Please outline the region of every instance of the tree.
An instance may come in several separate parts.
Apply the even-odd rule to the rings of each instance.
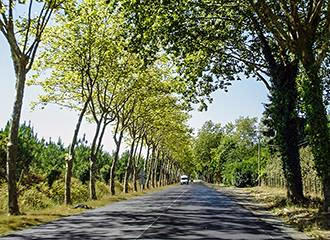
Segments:
[[[35,158],[41,146],[40,142],[37,138],[37,134],[35,134],[34,130],[30,123],[28,124],[24,122],[20,127],[18,131],[18,147],[17,151],[18,153],[16,161],[16,168],[15,170],[16,180],[20,181],[24,176],[26,174],[29,172],[31,165],[33,165],[35,161]],[[6,179],[5,175],[6,169],[6,147],[8,143],[8,137],[10,129],[9,123],[7,123],[6,127],[0,131],[0,152],[1,166],[3,166],[0,171],[0,177],[4,180]]]
[[[255,118],[241,117],[233,123],[229,123],[225,126],[221,128],[220,124],[215,124],[209,121],[205,122],[203,126],[199,131],[193,142],[192,154],[194,159],[193,163],[197,176],[205,179],[211,182],[216,182],[239,187],[255,186],[257,183],[257,178],[259,177],[258,166],[257,148],[256,135],[257,137],[256,127],[257,119]]]
[[[214,179],[216,176],[215,171],[216,173],[216,165],[212,161],[212,154],[211,156],[212,149],[217,148],[223,135],[223,131],[220,124],[215,124],[211,121],[206,121],[203,125],[201,129],[199,130],[196,138],[194,142],[194,157],[196,160],[196,167],[197,175],[204,178],[208,182],[212,183],[219,179]]]
[[[68,8],[65,12],[56,16],[57,24],[48,28],[44,41],[45,50],[41,54],[40,60],[36,68],[40,73],[36,76],[42,79],[44,71],[50,71],[49,77],[33,83],[43,86],[45,94],[39,97],[39,103],[43,104],[52,103],[75,110],[79,111],[79,114],[66,160],[65,193],[65,204],[71,204],[71,184],[72,170],[75,157],[75,147],[77,143],[80,127],[84,117],[95,94],[95,90],[98,81],[108,76],[106,67],[111,56],[109,49],[114,45],[110,45],[114,37],[111,31],[115,31],[116,24],[113,30],[110,26],[118,19],[112,19],[110,14],[111,8],[105,8],[103,1],[92,1],[86,0]],[[93,199],[96,195],[92,191]]]
[[[233,80],[242,78],[242,72],[248,77],[252,76],[263,82],[271,94],[269,110],[269,115],[273,120],[273,125],[276,130],[278,143],[280,147],[284,169],[288,184],[288,198],[294,202],[299,202],[303,200],[302,186],[298,146],[297,114],[297,92],[296,79],[298,72],[298,63],[297,58],[291,58],[287,51],[281,51],[281,45],[272,38],[272,34],[264,26],[264,22],[257,16],[249,1],[243,1],[239,3],[223,1],[179,1],[155,2],[147,6],[139,2],[123,1],[123,10],[126,11],[129,25],[132,46],[151,60],[159,50],[168,52],[174,55],[174,60],[179,67],[179,73],[183,78],[187,87],[185,94],[186,98],[192,102],[201,101],[202,107],[206,107],[204,100],[200,97],[207,96],[213,91],[219,88],[227,89]],[[281,116],[277,117],[280,112]]]
[[[0,1],[0,10],[1,14],[0,21],[0,30],[8,42],[10,49],[16,77],[16,94],[10,124],[9,140],[7,148],[7,166],[8,188],[8,210],[9,214],[14,215],[20,214],[19,207],[17,201],[16,179],[15,175],[18,143],[18,132],[24,93],[26,78],[27,73],[30,71],[34,62],[41,39],[45,29],[52,15],[60,6],[64,2],[60,0],[35,1],[31,0],[27,2],[23,1],[7,0],[9,1]],[[20,11],[19,7],[22,4],[27,7],[26,16],[15,16],[16,11]],[[66,4],[70,2],[66,0]]]
[[[290,1],[280,1],[276,2],[263,0],[249,2],[260,20],[276,41],[281,51],[286,51],[292,54],[301,64],[303,68],[302,86],[303,90],[303,97],[308,125],[309,140],[311,144],[315,158],[318,173],[322,180],[324,197],[324,210],[330,212],[330,165],[329,161],[330,155],[330,140],[328,123],[326,109],[323,99],[323,95],[324,87],[321,74],[322,66],[326,66],[326,59],[329,55],[330,41],[330,2],[325,0],[309,1],[302,0]]]

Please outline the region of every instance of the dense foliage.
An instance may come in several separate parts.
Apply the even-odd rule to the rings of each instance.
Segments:
[[[194,142],[194,154],[196,165],[196,171],[197,175],[210,182],[223,183],[229,185],[234,185],[239,187],[254,186],[257,184],[258,176],[258,146],[256,126],[257,122],[255,118],[240,118],[234,122],[236,123],[229,123],[223,127],[219,124],[215,124],[210,121],[206,122],[199,131]],[[264,159],[259,159],[260,163],[266,162]]]
[[[286,182],[283,171],[283,167],[279,152],[276,147],[275,143],[267,136],[263,134],[268,131],[258,131],[265,127],[262,122],[257,126],[257,118],[241,117],[233,123],[229,122],[224,126],[208,121],[199,130],[194,140],[193,149],[193,158],[194,166],[191,175],[212,183],[217,183],[239,187],[245,187],[263,185],[286,188]],[[317,194],[319,197],[322,192],[322,185],[316,170],[312,152],[310,147],[305,142],[300,148],[301,165],[303,185],[305,194]]]

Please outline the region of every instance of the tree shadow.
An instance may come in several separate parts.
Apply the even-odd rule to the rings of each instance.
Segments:
[[[9,235],[2,239],[32,240],[49,239],[83,239],[87,240],[98,239],[194,239],[200,240],[205,239],[288,239],[292,239],[282,232],[279,225],[273,224],[271,225],[260,220],[259,217],[266,218],[270,216],[259,216],[257,217],[247,210],[239,206],[228,198],[202,185],[193,185],[188,187],[180,187],[161,193],[152,194],[100,208],[87,211],[82,214],[63,218],[53,222]],[[184,188],[187,188],[187,192],[183,193]]]

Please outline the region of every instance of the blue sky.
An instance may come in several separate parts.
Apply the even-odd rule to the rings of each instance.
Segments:
[[[194,111],[190,113],[192,117],[189,122],[190,126],[196,129],[200,128],[206,120],[211,120],[215,122],[224,124],[234,120],[241,116],[248,116],[260,118],[264,110],[263,103],[267,102],[267,91],[263,84],[252,79],[234,82],[227,93],[222,91],[218,91],[212,94],[214,101],[209,107],[207,112],[202,112]],[[51,138],[55,140],[60,136],[67,145],[72,137],[73,131],[77,118],[77,113],[51,105],[42,110],[31,111],[30,106],[31,101],[36,99],[41,90],[35,87],[26,87],[21,121],[31,121],[32,124],[39,137]],[[9,52],[9,48],[7,43],[1,34],[0,39],[0,75],[1,79],[0,98],[0,128],[2,128],[10,118],[14,98],[15,88],[15,75]],[[84,122],[81,130],[81,134],[86,133],[87,139],[91,139],[93,134],[94,125]],[[104,140],[104,149],[108,151],[112,150],[114,145],[112,140],[111,131],[108,131]]]

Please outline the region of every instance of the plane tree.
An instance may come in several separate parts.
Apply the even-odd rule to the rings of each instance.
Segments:
[[[3,0],[0,3],[0,30],[9,45],[10,51],[15,73],[16,80],[15,87],[15,99],[12,111],[10,123],[9,140],[7,146],[7,168],[8,190],[8,210],[9,214],[14,215],[20,214],[17,198],[16,175],[15,176],[18,144],[18,132],[25,87],[27,76],[31,69],[36,58],[37,54],[44,31],[54,13],[64,7],[63,4],[70,5],[72,1],[54,0],[27,1]]]
[[[116,195],[115,188],[115,172],[119,158],[119,155],[124,135],[131,121],[134,110],[137,103],[134,93],[138,86],[138,80],[135,73],[136,73],[137,69],[126,72],[128,73],[126,77],[122,79],[119,92],[117,93],[118,95],[113,103],[113,112],[115,120],[114,122],[113,137],[116,146],[115,147],[114,158],[111,164],[110,171],[109,188],[112,195]],[[124,66],[132,66],[127,64]],[[132,61],[135,62],[136,59]]]
[[[99,81],[104,81],[104,78],[108,77],[107,63],[111,60],[113,52],[109,52],[113,45],[113,41],[116,37],[114,24],[120,22],[118,18],[109,14],[109,8],[105,6],[103,1],[84,1],[76,4],[67,9],[56,16],[56,24],[47,28],[44,37],[43,49],[37,62],[35,69],[37,73],[34,80],[31,84],[42,86],[44,93],[40,95],[36,104],[45,105],[51,103],[79,112],[68,154],[66,158],[65,195],[65,204],[71,204],[71,183],[72,171],[75,155],[75,148],[77,141],[81,124],[89,106],[92,106],[92,100],[100,85]]]
[[[140,144],[140,152],[141,154],[144,137],[146,134],[146,129],[148,125],[152,125],[150,118],[156,109],[166,110],[166,105],[161,105],[162,99],[176,92],[176,87],[171,86],[176,83],[176,79],[172,77],[170,68],[166,67],[166,58],[160,58],[155,64],[150,66],[147,68],[142,70],[138,76],[141,85],[134,91],[134,98],[137,102],[137,103],[132,116],[131,121],[128,127],[128,136],[131,141],[131,147],[129,157],[127,163],[124,180],[124,192],[128,192],[128,179],[130,174],[132,174],[134,190],[137,190],[136,178],[138,161],[140,158],[136,156],[137,150]]]
[[[168,97],[165,101],[161,103],[161,106],[166,106],[166,108],[161,107],[155,111],[155,117],[153,121],[153,128],[151,129],[151,133],[147,134],[152,144],[152,156],[149,162],[149,170],[147,174],[147,179],[146,186],[149,187],[149,181],[151,181],[151,184],[154,188],[157,184],[161,184],[162,175],[166,175],[165,173],[167,164],[166,161],[169,161],[170,157],[169,155],[176,146],[180,146],[180,139],[185,136],[189,133],[189,129],[186,125],[186,121],[188,118],[188,116],[183,105],[179,103],[178,99],[174,97]],[[178,151],[182,148],[178,147]]]
[[[328,77],[323,75],[328,69],[330,46],[330,1],[325,0],[309,1],[304,0],[282,1],[271,1],[263,0],[253,1],[249,0],[249,4],[255,15],[275,40],[278,46],[279,52],[287,52],[302,65],[301,72],[300,84],[302,88],[302,95],[307,124],[308,139],[312,147],[312,151],[315,158],[315,164],[318,174],[322,180],[324,200],[323,210],[330,212],[330,164],[329,160],[330,156],[330,140],[327,114],[326,107],[324,103],[324,89],[329,86],[321,79]]]

